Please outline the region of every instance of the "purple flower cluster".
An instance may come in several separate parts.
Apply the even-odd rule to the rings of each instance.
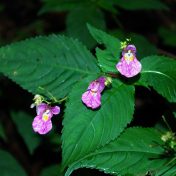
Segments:
[[[34,131],[40,134],[45,134],[49,132],[52,128],[52,125],[51,118],[54,116],[52,115],[56,115],[60,113],[60,108],[61,107],[57,106],[52,107],[45,103],[40,103],[42,104],[36,105],[36,109],[37,115],[34,119],[32,125]]]
[[[53,107],[45,103],[43,103],[44,99],[42,96],[38,95],[34,96],[35,103],[33,103],[31,107],[37,106],[36,107],[37,115],[34,119],[32,125],[34,131],[40,134],[45,134],[49,132],[52,128],[52,124],[51,119],[54,115],[56,115],[60,113],[60,108],[59,106],[55,106]],[[123,45],[122,57],[118,63],[116,65],[117,70],[124,76],[128,78],[134,77],[135,76],[140,72],[142,67],[140,62],[137,60],[136,55],[136,47],[133,45],[127,45],[126,47],[126,41],[124,47]],[[107,85],[111,84],[111,78],[109,77],[99,77],[99,78],[95,80],[90,83],[87,89],[87,91],[82,94],[82,102],[88,107],[92,109],[96,109],[100,107],[101,105],[101,94],[104,89]]]
[[[122,53],[122,57],[119,63],[117,63],[116,67],[119,72],[123,75],[128,78],[133,77],[138,74],[141,70],[142,67],[140,62],[137,60],[136,55],[136,47],[133,45],[127,45],[124,49]]]
[[[119,72],[124,76],[128,78],[134,77],[135,76],[140,72],[142,68],[141,63],[137,60],[136,55],[136,47],[133,45],[128,45],[126,46],[126,42],[122,42],[125,43],[125,45],[121,48],[123,48],[121,60],[117,63],[116,67]],[[96,80],[95,80],[90,83],[88,88],[86,92],[82,94],[82,101],[86,106],[90,108],[95,109],[101,106],[101,93],[104,89],[107,81],[109,78],[101,77]],[[111,84],[111,81],[110,82]]]

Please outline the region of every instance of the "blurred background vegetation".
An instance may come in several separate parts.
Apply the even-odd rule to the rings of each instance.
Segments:
[[[138,47],[138,60],[148,55],[157,54],[166,55],[176,59],[176,0],[24,0],[0,0],[0,45],[1,46],[39,35],[47,35],[53,33],[70,36],[81,41],[94,53],[96,43],[88,32],[86,24],[89,23],[100,29],[104,30],[122,40],[127,38],[131,38],[132,42]],[[40,136],[34,133],[31,127],[32,121],[35,115],[35,109],[30,109],[30,105],[34,96],[24,90],[10,80],[0,74],[0,176],[23,176],[27,175],[32,176],[58,176],[61,159],[61,142],[62,116],[53,118],[54,126],[54,130],[45,136]],[[169,114],[169,108],[176,108],[170,106],[164,99],[153,91],[150,91],[144,88],[138,87],[136,93],[136,110],[134,119],[131,125],[154,126],[163,113],[172,119],[173,114]],[[81,169],[72,174],[78,176],[83,174],[86,176],[97,175],[106,175],[97,171],[85,169]]]

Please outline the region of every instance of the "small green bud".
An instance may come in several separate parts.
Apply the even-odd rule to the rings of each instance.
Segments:
[[[42,96],[37,94],[37,95],[34,96],[34,100],[33,98],[35,104],[38,105],[42,103],[43,99],[43,97]]]
[[[110,77],[106,77],[105,86],[108,86],[112,84],[112,78]]]
[[[32,103],[30,107],[33,108],[36,106],[37,106],[43,102],[44,98],[40,95],[36,94],[33,99],[34,103]]]
[[[127,44],[126,40],[125,42],[121,42],[120,45],[121,43],[121,49],[122,49],[126,48]]]
[[[176,150],[176,140],[175,142],[174,140],[170,142],[170,146],[171,148]]]
[[[132,39],[127,38],[124,42],[120,42],[121,46],[121,50],[122,49],[126,48],[129,43],[131,40]]]
[[[172,140],[174,137],[174,133],[173,133],[169,131],[167,132],[163,135],[161,136],[161,140],[165,142],[169,141],[167,140]]]

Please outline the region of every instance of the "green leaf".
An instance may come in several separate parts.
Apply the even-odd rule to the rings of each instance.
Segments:
[[[110,31],[113,36],[118,37],[121,41],[125,41],[127,37],[128,38],[132,39],[130,43],[135,45],[137,49],[137,57],[139,60],[144,57],[151,55],[157,54],[157,50],[156,46],[155,46],[146,39],[148,38],[146,38],[142,35],[134,33],[126,33],[123,31],[119,29],[115,29],[117,30],[112,30]]]
[[[64,166],[68,165],[77,160],[94,151],[98,148],[115,139],[123,130],[126,126],[132,119],[133,114],[134,110],[134,86],[127,86],[117,80],[114,80],[111,89],[104,90],[102,97],[102,104],[100,109],[94,110],[89,109],[83,104],[81,100],[81,96],[86,90],[90,82],[94,78],[90,78],[76,85],[71,93],[69,101],[66,105],[65,115],[63,123],[64,128],[63,129],[62,139],[63,159],[63,164]]]
[[[83,167],[91,168],[95,168],[107,173],[114,175],[123,175],[127,174],[127,175],[131,174],[138,175],[145,175],[146,171],[153,170],[157,171],[161,167],[163,167],[166,160],[158,158],[162,154],[164,150],[160,146],[155,144],[157,143],[161,144],[162,143],[160,139],[161,135],[157,130],[148,128],[129,128],[118,138],[106,145],[97,150],[81,159],[73,163],[66,172],[65,176],[69,176],[74,170]]]
[[[0,175],[3,176],[25,176],[27,175],[23,169],[19,164],[8,152],[1,150],[0,151]]]
[[[77,38],[85,44],[90,48],[92,48],[97,43],[93,39],[88,31],[87,26],[86,24],[89,23],[99,28],[104,29],[105,29],[105,22],[104,17],[102,11],[94,6],[91,6],[91,4],[88,6],[81,6],[70,11],[70,13],[69,13],[66,21],[67,27],[67,34],[72,37]]]
[[[143,10],[141,9],[148,10],[158,10],[156,9],[163,10],[168,10],[168,7],[162,2],[158,0],[141,0],[143,1],[139,0],[114,0],[114,4],[118,5],[118,6],[127,10]]]
[[[42,8],[40,9],[39,14],[41,14],[49,12],[57,12],[68,11],[73,9],[79,5],[83,4],[82,0],[42,0],[43,4]]]
[[[93,37],[99,44],[103,44],[104,45],[106,49],[105,50],[99,49],[101,48],[96,48],[96,55],[98,59],[99,65],[104,72],[117,72],[116,68],[115,66],[120,57],[120,51],[121,53],[120,45],[120,41],[116,38],[90,25],[88,25],[88,28],[90,32]]]
[[[48,167],[43,169],[40,175],[41,176],[61,176],[60,170],[60,166],[58,165],[53,165]]]
[[[160,171],[155,175],[158,176],[175,176],[176,170],[176,162],[176,158],[174,158],[175,160],[173,160],[173,162],[168,165],[167,165],[164,167],[160,169]]]
[[[173,30],[161,27],[159,30],[159,34],[161,38],[162,38],[165,45],[170,45],[168,46],[176,47],[176,40],[175,33],[175,29]]]
[[[117,10],[114,6],[114,2],[113,1],[115,0],[107,0],[109,1],[105,0],[98,0],[97,2],[98,6],[105,10],[115,14],[117,13]]]
[[[144,57],[151,55],[157,54],[157,48],[152,44],[143,36],[138,34],[133,33],[129,35],[131,36],[130,37],[131,39],[133,44],[136,46],[137,50],[137,55],[139,60]]]
[[[12,112],[12,118],[14,122],[17,127],[18,131],[22,137],[30,152],[32,154],[35,149],[35,148],[39,145],[40,141],[39,135],[38,137],[36,133],[35,134],[32,128],[32,124],[33,118],[31,116],[24,112]]]
[[[176,61],[172,59],[162,56],[150,56],[145,58],[141,60],[142,66],[142,68],[141,77],[139,81],[141,83],[145,85],[151,86],[159,93],[166,98],[171,102],[176,102]]]
[[[122,41],[126,40],[126,36],[128,39],[128,35],[127,32],[126,34],[124,30],[117,28],[119,29],[111,29],[107,31],[111,34],[109,35],[111,35],[118,38],[118,39]]]
[[[51,97],[51,93],[55,98],[61,98],[67,95],[72,87],[76,82],[80,80],[84,77],[88,75],[96,75],[99,70],[96,64],[96,60],[92,55],[81,43],[75,40],[62,36],[51,35],[47,37],[39,37],[32,39],[30,39],[7,46],[0,48],[0,71],[27,90],[35,94],[44,94],[47,96]]]

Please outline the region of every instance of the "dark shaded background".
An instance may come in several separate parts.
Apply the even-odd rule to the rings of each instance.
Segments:
[[[15,157],[25,170],[29,176],[39,176],[42,170],[46,167],[48,167],[54,164],[59,164],[61,160],[60,136],[62,127],[61,124],[62,119],[53,119],[55,126],[52,135],[40,136],[40,143],[31,155],[29,150],[11,116],[11,111],[25,111],[33,117],[35,116],[35,110],[30,108],[30,104],[32,103],[33,95],[24,90],[7,78],[0,74],[0,122],[5,134],[5,140],[0,136],[0,148],[10,152]],[[46,13],[38,16],[38,13],[42,6],[42,2],[38,0],[0,0],[0,44],[1,46],[27,38],[39,35],[47,35],[53,33],[63,33],[66,28],[66,24],[67,12],[62,12]],[[119,13],[112,16],[111,12],[104,11],[107,29],[109,31],[119,29],[123,30],[127,33],[131,32],[143,35],[150,42],[157,47],[157,52],[171,57],[176,58],[176,50],[174,45],[168,44],[164,38],[158,32],[160,27],[176,32],[176,11],[175,0],[163,0],[168,5],[169,9],[168,11],[153,10],[144,10],[128,11],[117,7]],[[136,94],[136,108],[135,117],[131,125],[154,126],[160,119],[163,114],[169,119],[171,127],[174,129],[176,128],[171,124],[176,124],[174,120],[173,115],[170,111],[172,107],[168,102],[154,91],[145,88],[137,87]],[[76,176],[83,175],[87,176],[90,175],[105,175],[105,174],[89,169],[81,169],[72,174]],[[58,138],[53,134],[53,133],[57,134]],[[174,34],[172,38],[176,38]]]

